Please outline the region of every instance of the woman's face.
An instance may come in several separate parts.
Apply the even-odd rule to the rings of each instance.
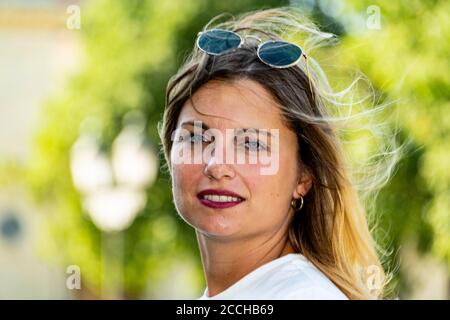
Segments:
[[[204,129],[196,129],[200,134],[173,142],[171,153],[172,183],[175,205],[182,218],[200,233],[209,237],[220,238],[224,240],[239,239],[271,234],[286,226],[293,212],[290,208],[291,199],[305,193],[302,184],[298,184],[299,173],[297,165],[297,144],[296,135],[283,124],[278,108],[268,91],[254,80],[237,80],[233,82],[209,81],[192,96],[196,110],[189,100],[183,106],[177,124],[177,129],[182,128],[194,135],[194,125],[185,123],[201,121]],[[260,136],[254,134],[238,150],[236,136],[230,135],[226,136],[227,129],[237,133],[242,128],[267,129],[278,129],[278,138],[267,138],[268,153],[273,161],[279,161],[277,170],[268,174],[261,174],[261,169],[269,166],[261,161],[250,162],[248,158],[262,152],[261,144],[255,142]],[[223,189],[236,193],[246,200],[225,208],[210,207],[211,202],[198,194],[207,189]],[[194,144],[210,148],[209,156],[205,156],[201,162],[182,163],[174,160],[174,154],[180,154],[181,149],[188,147],[194,152]],[[214,128],[223,138],[223,144],[208,142],[208,136],[201,136],[209,128]],[[246,159],[243,163],[236,160],[226,162],[226,155],[230,147],[235,149],[235,155],[245,153]]]

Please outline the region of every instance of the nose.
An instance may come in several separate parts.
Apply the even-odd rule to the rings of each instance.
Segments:
[[[205,167],[204,174],[211,179],[219,180],[223,177],[233,178],[235,176],[235,172],[234,168],[232,164],[226,163],[225,154],[225,150],[220,154],[214,150],[209,158],[205,158]]]
[[[205,166],[205,172],[204,170],[205,175],[211,179],[219,180],[223,177],[233,178],[235,175],[235,173],[233,169],[230,165],[223,163],[224,164],[219,164],[215,162],[211,161]]]

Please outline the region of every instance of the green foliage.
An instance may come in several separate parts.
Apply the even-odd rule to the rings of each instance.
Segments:
[[[413,143],[393,180],[383,191],[378,200],[380,224],[387,233],[386,241],[394,250],[391,262],[393,266],[397,261],[395,251],[407,240],[413,239],[423,252],[431,252],[444,260],[450,269],[450,138],[450,118],[449,109],[450,67],[448,58],[450,26],[448,16],[450,5],[449,1],[402,1],[396,2],[386,0],[375,3],[380,8],[381,20],[381,28],[354,35],[347,35],[342,41],[342,51],[348,53],[339,63],[355,63],[371,80],[376,90],[383,93],[388,100],[397,101],[396,106],[399,116],[397,120],[402,130],[402,137],[412,139]],[[352,9],[366,16],[365,9],[374,3],[370,1],[350,1]]]

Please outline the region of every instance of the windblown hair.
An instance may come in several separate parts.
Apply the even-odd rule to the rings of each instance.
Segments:
[[[172,134],[176,129],[177,120],[184,104],[203,85],[212,80],[231,82],[241,79],[254,80],[271,93],[286,125],[297,134],[299,168],[309,170],[313,179],[312,187],[305,196],[303,209],[293,217],[289,230],[289,239],[295,250],[306,257],[332,281],[349,299],[368,299],[381,297],[388,279],[380,261],[385,252],[377,246],[369,228],[368,208],[381,187],[390,179],[402,149],[396,145],[394,135],[385,129],[389,128],[387,122],[373,122],[389,104],[376,104],[372,90],[367,91],[360,99],[354,100],[355,94],[362,91],[357,88],[359,83],[370,85],[361,74],[346,89],[336,92],[332,89],[323,70],[311,56],[314,49],[336,42],[336,38],[333,34],[322,32],[297,9],[290,7],[253,11],[220,23],[215,22],[224,15],[217,16],[203,29],[220,28],[257,36],[263,39],[280,39],[298,43],[308,56],[295,66],[283,69],[271,68],[260,61],[256,54],[257,43],[248,40],[237,50],[218,56],[208,56],[195,47],[177,73],[170,80],[167,87],[165,112],[159,130],[166,162],[170,165],[170,154],[172,146]],[[371,147],[374,154],[365,161],[350,164],[349,152],[356,141],[349,141],[346,149],[346,137],[354,135],[355,130],[368,130],[378,143]]]

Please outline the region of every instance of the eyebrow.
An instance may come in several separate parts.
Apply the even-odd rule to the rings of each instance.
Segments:
[[[192,120],[188,121],[182,122],[180,126],[195,126],[194,121]],[[208,125],[204,124],[203,121],[197,120],[195,122],[200,122],[201,124],[201,128],[206,129],[210,129]],[[197,127],[199,127],[198,124]]]
[[[252,130],[253,130],[259,133],[262,132],[269,135],[271,137],[273,137],[272,133],[267,129],[249,128],[237,128],[245,131]],[[195,127],[195,126],[194,121],[190,120],[189,121],[185,121],[181,123],[180,127],[187,126],[191,126]],[[199,120],[196,120],[196,122],[201,122],[201,128],[205,130],[206,130],[210,129],[208,125],[204,124],[204,122]],[[199,127],[198,124],[196,127]]]

